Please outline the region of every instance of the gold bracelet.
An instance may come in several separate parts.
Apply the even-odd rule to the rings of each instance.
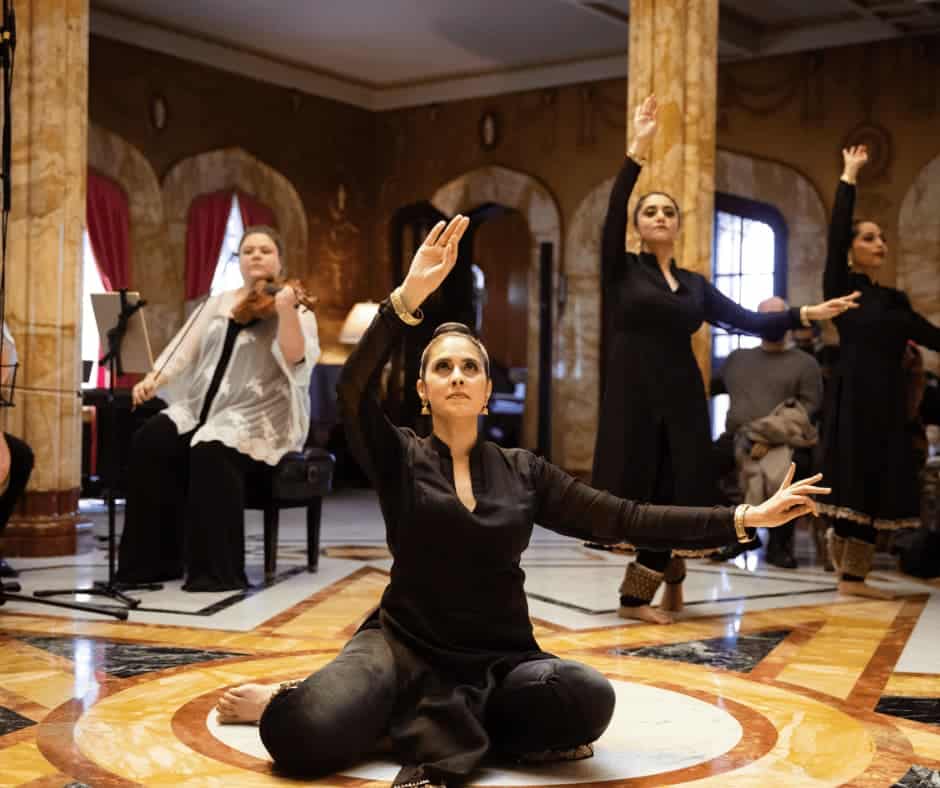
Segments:
[[[632,151],[628,151],[627,156],[631,159],[637,164],[642,167],[646,165],[648,161],[648,157],[637,154]]]
[[[808,317],[808,305],[804,305],[800,307],[800,318],[801,324],[805,327],[812,327],[812,321]]]
[[[409,313],[405,306],[400,291],[400,287],[393,290],[390,295],[390,301],[398,317],[405,323],[411,326],[415,326],[423,322],[424,316],[420,308],[413,313]]]
[[[737,506],[734,512],[734,527],[737,539],[739,543],[748,543],[752,538],[748,535],[745,524],[745,515],[747,511],[751,506],[747,504],[742,504]]]

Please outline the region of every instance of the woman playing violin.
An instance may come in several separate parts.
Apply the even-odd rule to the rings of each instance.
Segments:
[[[309,380],[320,351],[314,313],[301,308],[296,289],[289,282],[272,293],[267,283],[282,276],[283,246],[278,231],[266,226],[247,227],[238,248],[244,287],[212,296],[197,309],[159,357],[152,372],[133,388],[132,399],[135,406],[154,397],[158,389],[165,387],[171,405],[140,428],[133,438],[124,529],[120,546],[118,580],[125,583],[144,583],[185,577],[184,591],[219,591],[248,587],[244,566],[244,502],[246,477],[265,472],[289,451],[301,447],[309,427]]]

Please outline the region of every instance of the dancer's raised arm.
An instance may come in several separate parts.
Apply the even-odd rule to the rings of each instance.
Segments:
[[[338,401],[350,446],[357,459],[380,489],[386,481],[398,480],[394,472],[400,463],[402,446],[399,429],[390,422],[382,409],[379,394],[381,371],[409,326],[420,322],[420,306],[438,287],[456,263],[458,243],[470,220],[458,214],[446,226],[442,220],[431,231],[415,255],[404,282],[381,306],[377,315],[345,363],[337,385]]]

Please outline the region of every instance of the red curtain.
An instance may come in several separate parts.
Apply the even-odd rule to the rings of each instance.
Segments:
[[[116,182],[90,170],[87,174],[86,223],[90,242],[104,287],[109,292],[130,287],[129,205],[126,194]],[[140,377],[136,375],[122,375],[115,380],[116,387],[131,387]],[[97,386],[102,387],[107,385],[106,368],[98,367]]]
[[[103,283],[108,292],[130,287],[129,209],[127,195],[117,183],[90,170],[87,181],[87,196],[86,221],[91,245]]]
[[[194,200],[189,209],[186,240],[186,269],[185,296],[186,300],[196,299],[208,293],[221,251],[229,215],[231,211],[233,190],[224,190],[201,195]]]
[[[253,225],[267,225],[276,228],[277,224],[275,216],[272,210],[265,205],[256,200],[253,196],[238,190],[237,194],[243,223],[246,228]]]

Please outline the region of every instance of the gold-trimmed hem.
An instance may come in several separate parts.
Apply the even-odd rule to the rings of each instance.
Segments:
[[[920,518],[916,517],[901,518],[895,519],[876,518],[847,507],[827,504],[818,504],[818,512],[836,519],[842,519],[873,527],[877,530],[893,531],[920,527],[922,523]]]

